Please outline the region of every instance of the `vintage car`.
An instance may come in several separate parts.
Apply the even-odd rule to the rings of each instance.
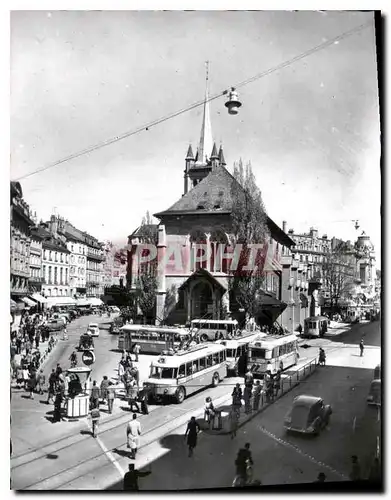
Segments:
[[[65,325],[64,326],[64,321],[60,318],[56,318],[58,319],[52,319],[48,320],[45,326],[48,331],[51,332],[56,331],[60,331],[64,329]]]
[[[372,405],[381,406],[381,381],[380,379],[376,379],[371,382],[368,398],[367,396],[367,401],[369,405]]]
[[[99,327],[97,323],[90,323],[88,326],[88,333],[93,337],[99,337]]]
[[[319,397],[305,395],[301,395],[294,398],[292,408],[285,417],[284,424],[286,431],[291,432],[295,432],[307,434],[318,435],[320,431],[328,425],[332,412],[331,405],[324,405],[323,400]]]
[[[79,345],[79,350],[90,350],[94,349],[94,342],[92,337],[89,333],[85,333],[80,336]]]

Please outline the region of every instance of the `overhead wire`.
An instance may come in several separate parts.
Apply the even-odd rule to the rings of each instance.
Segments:
[[[92,152],[142,132],[147,131],[151,128],[171,119],[181,115],[205,104],[205,102],[209,102],[228,94],[229,91],[226,89],[205,99],[196,102],[186,107],[155,120],[137,128],[93,145],[65,157],[52,163],[14,179],[16,181],[20,181],[38,173],[42,172],[74,159]],[[240,88],[253,82],[274,72],[284,68],[327,47],[372,25],[373,25],[372,19],[370,22],[364,23],[351,29],[316,46],[292,58],[232,86],[231,88]]]

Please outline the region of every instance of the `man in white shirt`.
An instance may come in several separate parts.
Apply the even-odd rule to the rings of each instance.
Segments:
[[[137,451],[138,447],[139,449],[140,443],[139,437],[141,434],[141,426],[139,421],[137,421],[137,416],[134,412],[132,420],[128,423],[126,432],[127,434],[127,447],[131,449],[131,454],[130,458],[135,460]]]

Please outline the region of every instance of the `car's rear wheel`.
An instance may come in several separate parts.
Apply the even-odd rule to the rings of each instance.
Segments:
[[[204,335],[201,335],[201,341],[204,342],[208,341],[208,336],[206,334],[202,334]]]

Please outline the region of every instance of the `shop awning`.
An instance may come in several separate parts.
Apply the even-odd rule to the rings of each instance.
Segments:
[[[87,299],[83,298],[79,299],[76,299],[76,306],[87,307],[85,306],[90,306],[91,304]]]
[[[36,302],[31,299],[27,297],[22,297],[22,299],[21,299],[27,306],[31,307],[35,307],[37,304]]]
[[[31,298],[36,301],[43,304],[48,302],[48,300],[40,294],[39,293],[35,293],[31,295]]]
[[[76,301],[72,297],[68,297],[64,296],[65,297],[58,296],[60,297],[48,297],[47,300],[47,304],[50,306],[64,306],[75,305]]]
[[[94,297],[89,297],[91,298],[87,298],[88,302],[93,306],[98,306],[103,305],[103,303],[101,299]]]

